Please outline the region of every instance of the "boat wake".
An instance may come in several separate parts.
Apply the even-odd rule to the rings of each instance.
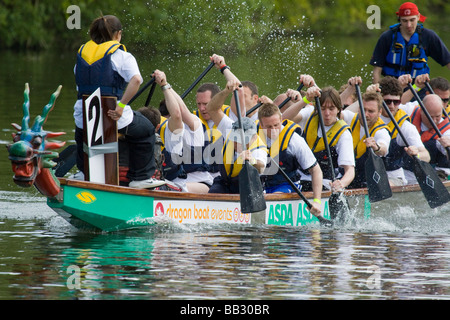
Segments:
[[[36,191],[31,193],[8,191],[0,191],[0,218],[6,219],[25,220],[46,220],[56,215],[56,213],[48,207],[46,203],[47,199],[43,197]]]
[[[445,205],[441,207],[433,209],[429,208],[425,201],[424,206],[415,207],[411,206],[403,206],[393,203],[388,200],[382,201],[379,203],[372,204],[372,211],[367,209],[368,203],[362,198],[357,198],[350,206],[350,211],[344,221],[338,222],[335,227],[340,230],[345,231],[382,232],[411,232],[428,234],[433,233],[447,233],[450,229],[450,223],[448,216],[450,213],[450,208]],[[386,207],[386,210],[379,210],[382,206]]]
[[[350,210],[342,221],[337,221],[333,227],[327,227],[316,224],[303,228],[313,228],[330,229],[345,232],[359,231],[364,232],[409,232],[427,234],[446,233],[450,232],[450,221],[447,217],[450,213],[450,207],[445,205],[434,209],[429,208],[425,202],[422,206],[402,206],[394,201],[386,200],[370,204],[372,210],[367,210],[368,203],[361,196],[350,199]],[[41,196],[36,190],[31,192],[0,191],[0,219],[4,220],[29,221],[34,221],[53,231],[70,232],[74,230],[64,219],[47,206],[46,198]],[[131,225],[141,226],[150,233],[184,233],[207,232],[215,229],[226,230],[234,230],[242,228],[272,228],[276,226],[264,225],[238,225],[223,223],[198,223],[188,224],[182,223],[164,215],[140,221],[130,221]]]
[[[53,232],[72,232],[76,229],[72,226],[50,208],[48,207],[46,198],[42,197],[34,188],[31,192],[0,191],[0,220],[13,222],[16,221],[22,223],[25,221],[32,221],[33,223],[41,225],[45,230],[49,230]]]

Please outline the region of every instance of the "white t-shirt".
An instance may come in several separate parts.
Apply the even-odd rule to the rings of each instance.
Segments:
[[[375,141],[380,145],[381,143],[389,149],[390,142],[391,138],[388,130],[386,129],[381,129],[376,132],[374,136]],[[353,118],[356,113],[352,112],[348,110],[342,110],[341,113],[343,119],[347,124],[351,125]],[[365,130],[362,123],[361,124],[360,135],[360,139],[365,136]],[[388,153],[387,151],[386,156]]]
[[[143,82],[138,66],[137,62],[134,56],[130,53],[119,49],[114,52],[111,56],[112,68],[119,73],[119,74],[127,83],[137,74],[140,78],[140,82]],[[127,105],[124,109],[124,111],[121,117],[118,121],[118,129],[121,129],[129,125],[133,120],[133,111],[130,106]],[[75,102],[74,108],[74,114],[75,123],[78,128],[83,128],[83,117],[82,100],[80,99]],[[75,65],[74,72],[75,74],[76,67]]]
[[[224,114],[220,122],[217,126],[217,128],[225,139],[231,131],[233,123],[235,122],[228,116]]]
[[[409,146],[424,147],[419,133],[414,125],[408,121],[404,121],[400,129],[407,142]],[[403,168],[399,168],[399,169],[388,171],[387,172],[388,177],[402,180],[404,185],[413,183],[417,183],[413,173]],[[404,147],[406,146],[400,134],[397,134],[396,141],[399,146]],[[389,117],[385,117],[381,114],[381,118],[387,125],[391,121]]]
[[[298,124],[302,129],[303,130],[305,129],[307,121],[308,120],[310,115],[314,112],[315,108],[313,105],[308,104],[302,109],[301,109],[299,113],[302,117],[302,119]]]
[[[424,147],[419,133],[414,125],[408,121],[404,121],[403,124],[400,129],[408,144],[408,145],[413,146],[420,147]],[[399,146],[401,146],[405,147],[406,145],[403,140],[400,134],[397,134],[396,141]],[[391,121],[389,117],[385,117],[381,114],[381,118],[387,125]]]

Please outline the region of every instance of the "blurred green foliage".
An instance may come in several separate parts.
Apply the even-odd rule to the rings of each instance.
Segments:
[[[85,0],[78,1],[30,0],[15,1],[11,0],[0,0],[0,49],[34,49],[38,50],[51,48],[66,49],[75,49],[90,38],[88,34],[90,23],[101,14],[113,14],[119,17],[124,27],[123,42],[128,46],[148,52],[168,52],[182,54],[218,51],[226,53],[259,50],[264,44],[264,40],[271,37],[295,33],[300,33],[306,36],[319,33],[360,36],[375,35],[366,27],[366,22],[371,13],[367,13],[367,6],[378,5],[381,11],[381,29],[377,36],[390,25],[396,22],[395,14],[402,1],[384,0],[379,1],[367,0],[358,1],[348,0],[317,0],[313,1],[297,0],[230,0],[226,1],[212,0],[183,0],[149,1]],[[423,14],[427,16],[426,27],[433,29],[439,34],[450,30],[446,18],[450,13],[450,2],[446,0],[421,0],[415,2]],[[77,5],[80,9],[81,29],[69,29],[66,24],[71,12],[67,13],[67,8],[71,5]]]

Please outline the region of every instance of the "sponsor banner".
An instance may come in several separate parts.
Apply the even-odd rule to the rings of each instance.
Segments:
[[[270,225],[291,226],[300,226],[312,224],[319,223],[318,219],[313,215],[309,211],[307,206],[304,202],[300,201],[285,201],[283,202],[267,202],[266,217],[266,223]],[[322,214],[325,218],[329,219],[328,199],[322,199]]]
[[[198,201],[154,200],[154,216],[157,217],[165,216],[175,220],[181,223],[196,223],[207,222],[226,223],[251,224],[251,214],[241,214],[239,203],[229,202],[204,202]]]
[[[217,222],[223,223],[251,224],[251,214],[241,214],[239,203],[229,202],[214,202],[163,200],[155,200],[154,205],[154,217],[166,216],[181,223]],[[283,201],[279,202],[271,201],[267,203],[265,223],[270,225],[289,226],[300,226],[319,223],[318,219],[309,212],[306,204],[301,201]],[[322,199],[322,213],[324,217],[329,219],[328,199]]]

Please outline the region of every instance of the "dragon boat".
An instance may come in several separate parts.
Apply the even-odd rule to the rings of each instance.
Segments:
[[[199,223],[262,224],[294,227],[319,224],[319,220],[309,212],[307,203],[296,194],[265,194],[266,209],[258,212],[241,213],[240,194],[197,194],[185,192],[139,189],[116,185],[57,177],[54,170],[56,164],[53,160],[59,156],[55,150],[64,147],[65,142],[51,142],[47,139],[62,136],[64,132],[48,132],[42,129],[58,97],[61,87],[52,94],[50,101],[44,108],[42,114],[37,116],[32,127],[29,126],[29,89],[27,84],[24,95],[23,113],[22,125],[12,124],[18,132],[13,134],[13,143],[7,146],[14,174],[13,181],[21,187],[35,187],[47,200],[48,206],[75,227],[99,230],[108,232],[126,229],[149,226],[169,220],[174,223],[186,224]],[[350,208],[356,212],[364,212],[366,219],[375,212],[390,212],[395,206],[407,206],[417,208],[428,207],[418,184],[392,188],[393,198],[370,204],[367,188],[347,190],[342,194],[348,199]],[[331,219],[329,207],[330,192],[322,192],[322,212],[324,218]],[[313,199],[312,192],[303,192],[305,199]],[[450,181],[444,181],[445,188],[450,189]]]

